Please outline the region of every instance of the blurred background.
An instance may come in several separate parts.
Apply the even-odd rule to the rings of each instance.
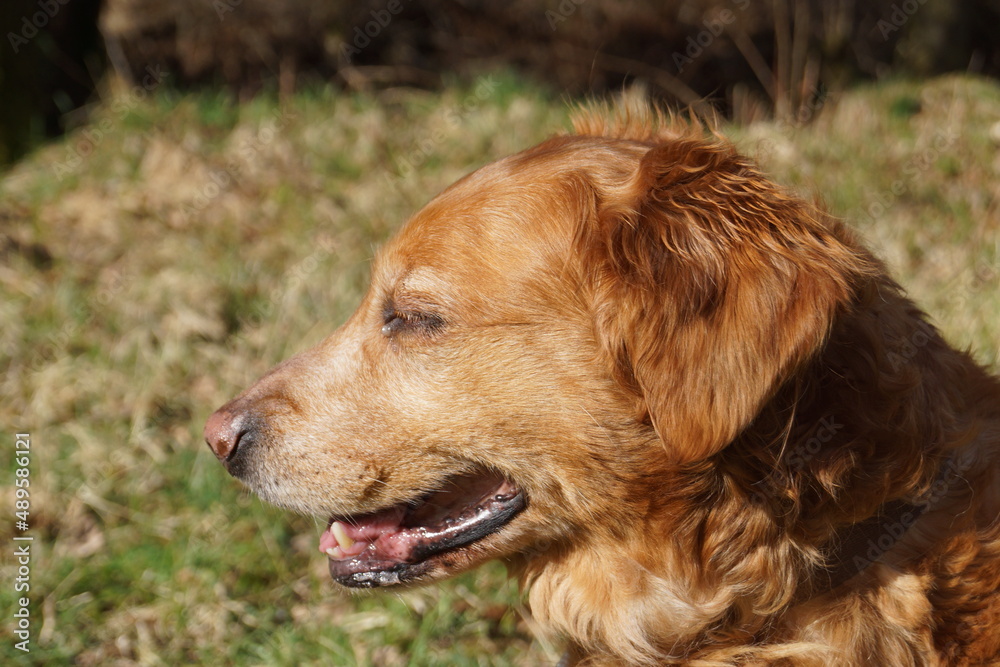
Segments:
[[[344,90],[370,90],[400,85],[435,90],[452,78],[503,68],[570,96],[617,90],[638,78],[647,82],[655,96],[686,105],[708,103],[741,121],[769,113],[792,114],[822,91],[889,77],[925,77],[958,70],[996,77],[1000,69],[1000,3],[996,0],[781,0],[515,0],[503,4],[474,0],[365,0],[354,2],[295,0],[6,0],[1,10],[6,44],[0,62],[4,136],[0,154],[10,160],[35,142],[83,124],[108,72],[133,86],[151,71],[163,72],[178,89],[225,89],[242,100],[266,90],[289,94],[306,86],[332,84]]]
[[[5,0],[0,11],[0,418],[6,451],[0,493],[10,518],[0,523],[0,609],[0,659],[4,664],[145,665],[553,665],[561,653],[557,638],[540,636],[520,595],[497,563],[434,588],[357,599],[334,589],[316,547],[323,522],[274,510],[245,492],[215,461],[199,435],[206,416],[279,360],[316,343],[346,318],[361,297],[374,249],[435,193],[472,169],[564,130],[573,103],[639,86],[661,105],[719,114],[721,128],[777,180],[852,222],[949,339],[996,370],[1000,349],[1000,6],[999,0],[768,0],[511,0],[310,2],[302,0]],[[17,537],[33,537],[27,591],[14,589],[21,573],[11,545]],[[12,613],[26,594],[31,652],[20,651]],[[14,456],[17,433],[31,433],[30,460]],[[31,480],[28,497],[15,498],[17,476]]]

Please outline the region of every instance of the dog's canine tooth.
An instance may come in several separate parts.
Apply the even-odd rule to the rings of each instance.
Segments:
[[[330,530],[341,549],[346,550],[354,545],[355,541],[347,535],[343,525],[338,521],[334,521],[331,526]]]

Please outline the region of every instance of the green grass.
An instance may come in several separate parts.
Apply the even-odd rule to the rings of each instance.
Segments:
[[[536,635],[516,589],[497,563],[434,588],[353,598],[335,588],[315,547],[322,525],[267,507],[228,477],[201,441],[200,428],[208,414],[276,362],[318,341],[347,317],[361,296],[373,250],[433,194],[478,165],[531,144],[566,126],[565,102],[503,73],[452,86],[440,94],[400,90],[359,96],[318,88],[284,100],[262,97],[241,106],[218,94],[182,95],[168,90],[127,106],[110,99],[93,120],[101,135],[81,130],[0,175],[0,421],[11,452],[14,432],[32,432],[31,496],[33,653],[15,651],[8,621],[0,629],[0,660],[20,664],[531,665],[555,661],[559,648]],[[997,149],[1000,88],[981,79],[947,78],[920,84],[896,82],[832,97],[811,125],[726,128],[775,177],[851,219],[948,336],[991,365],[1000,360],[1000,227]],[[0,480],[3,498],[13,497],[14,463],[9,455]],[[944,149],[922,160],[936,136],[951,127],[957,131]],[[0,608],[14,608],[12,584],[0,588]],[[4,547],[3,582],[13,582],[14,565]],[[6,545],[14,533],[11,519],[0,530]]]

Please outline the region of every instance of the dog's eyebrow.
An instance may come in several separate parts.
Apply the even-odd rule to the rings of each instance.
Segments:
[[[433,297],[429,291],[413,285],[405,275],[386,296],[383,302],[382,310],[384,315],[388,317],[397,312],[404,311],[439,311],[442,307],[440,300]]]
[[[455,296],[448,293],[448,285],[436,277],[431,269],[423,266],[419,266],[406,269],[396,280],[390,292],[389,297],[398,309],[429,310],[435,311],[446,307]]]
[[[429,271],[422,267],[408,269],[397,281],[395,291],[399,294],[424,294],[430,292],[434,282],[431,278]]]

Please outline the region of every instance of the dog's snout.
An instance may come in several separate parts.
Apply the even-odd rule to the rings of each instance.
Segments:
[[[227,464],[234,457],[247,430],[245,426],[247,421],[242,413],[230,411],[223,407],[211,415],[207,421],[204,430],[204,436],[207,444],[219,460]]]

